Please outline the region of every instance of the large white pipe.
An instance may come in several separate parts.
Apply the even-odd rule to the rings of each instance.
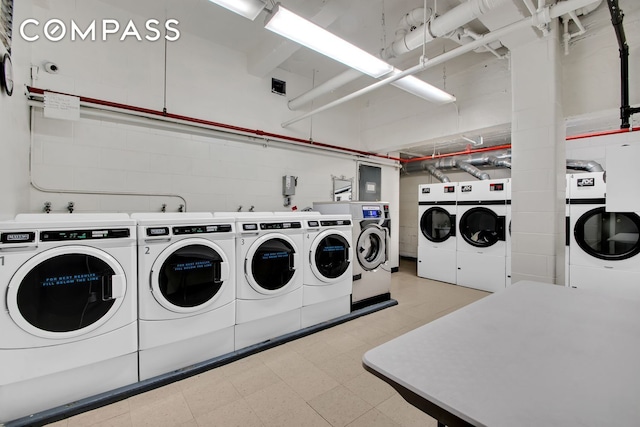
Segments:
[[[354,69],[350,69],[336,76],[317,86],[305,93],[295,98],[291,99],[288,103],[289,109],[296,110],[317,98],[341,87],[357,79],[362,76],[362,73]]]
[[[470,0],[465,3],[461,4],[442,15],[434,19],[430,24],[425,39],[424,28],[420,28],[408,33],[401,39],[395,41],[381,52],[382,58],[389,59],[411,51],[436,38],[441,37],[472,21],[473,20],[507,2],[509,0]]]
[[[351,100],[389,84],[394,82],[399,79],[416,73],[435,66],[497,40],[513,32],[532,26],[536,26],[547,24],[553,20],[574,10],[587,6],[599,0],[568,0],[543,9],[529,18],[525,18],[521,20],[486,34],[476,40],[447,52],[425,62],[423,62],[400,73],[383,79],[375,83],[295,118],[281,124],[282,127],[287,127],[297,122]]]

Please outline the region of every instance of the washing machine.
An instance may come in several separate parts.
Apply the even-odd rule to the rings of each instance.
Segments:
[[[304,237],[303,268],[303,304],[301,314],[301,324],[303,328],[318,324],[350,313],[353,276],[352,215],[321,215],[317,213],[304,218],[303,222],[305,231]]]
[[[236,252],[237,268],[235,346],[238,350],[289,333],[297,331],[301,328],[301,312],[303,297],[303,261],[302,256],[304,248],[303,221],[288,215],[244,213],[236,217],[237,239]]]
[[[457,183],[435,183],[419,185],[418,204],[419,202],[418,217],[419,221],[417,273],[419,277],[455,284],[456,280],[456,217]]]
[[[590,172],[592,173],[572,174],[570,181],[570,216],[571,232],[570,255],[570,287],[587,289],[628,298],[640,299],[640,216],[633,212],[607,212],[605,208],[606,187],[603,172]]]
[[[564,263],[565,267],[565,271],[564,278],[565,278],[564,285],[568,287],[570,286],[570,243],[571,239],[570,208],[570,183],[571,175],[567,173],[566,178],[565,203],[565,259]]]
[[[511,180],[507,180],[505,185],[506,191],[506,208],[505,223],[507,227],[505,235],[506,254],[505,265],[505,285],[509,287],[512,283],[511,277],[512,271],[512,209]]]
[[[138,341],[137,322],[136,223],[125,214],[25,214],[16,216],[15,221],[0,223],[0,282],[3,306],[0,314],[0,424],[35,413],[138,382],[137,351]]]
[[[504,289],[506,285],[506,242],[507,226],[506,222],[507,208],[507,191],[508,179],[494,179],[459,183],[459,189],[457,207],[457,284],[463,286],[491,292],[495,292]]]
[[[389,204],[385,202],[373,202],[353,201],[351,202],[314,202],[313,209],[323,214],[336,215],[334,214],[352,215],[353,225],[352,234],[356,260],[353,264],[352,311],[380,302],[390,300],[391,274],[391,269],[388,262],[390,228]]]
[[[213,218],[212,213],[138,213],[130,215],[138,223],[139,363],[140,380],[144,380],[189,366],[234,351],[235,299],[235,222],[233,218]]]

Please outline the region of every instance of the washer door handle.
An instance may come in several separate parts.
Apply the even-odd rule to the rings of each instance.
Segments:
[[[105,286],[103,281],[103,300],[108,301],[106,300],[121,298],[125,297],[126,281],[126,277],[123,275],[112,275],[111,278],[111,290],[110,295],[107,295],[107,292],[105,292]]]

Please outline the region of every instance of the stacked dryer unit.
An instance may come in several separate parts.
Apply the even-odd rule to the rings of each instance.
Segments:
[[[352,311],[380,302],[390,300],[391,276],[391,269],[388,262],[390,228],[389,204],[385,202],[369,202],[357,201],[355,202],[314,202],[313,209],[325,215],[351,215],[353,220],[352,243],[355,254],[353,265],[353,279],[351,307]]]
[[[505,223],[507,229],[505,233],[506,258],[505,263],[505,286],[510,286],[512,282],[511,278],[512,272],[512,207],[511,180],[507,180],[506,185],[506,212]]]
[[[640,299],[640,216],[634,212],[607,212],[605,207],[606,201],[606,185],[603,172],[592,172],[572,175],[570,179],[570,216],[571,232],[570,255],[570,274],[569,278],[571,287],[591,290],[627,298]]]
[[[304,219],[305,230],[304,243],[303,305],[301,315],[301,325],[303,329],[350,313],[353,276],[352,215],[322,215],[316,213],[316,216],[308,217]]]
[[[457,209],[457,284],[463,286],[491,292],[495,292],[504,289],[506,285],[506,244],[507,224],[506,224],[508,192],[508,179],[494,179],[459,183]]]
[[[456,206],[458,183],[433,183],[419,186],[419,211],[418,215],[419,223],[417,276],[425,278],[455,284],[456,280]]]
[[[138,224],[139,322],[140,346],[139,357],[140,380],[144,380],[198,363],[234,351],[235,299],[235,222],[233,218],[213,218],[212,213],[141,213],[132,215]]]
[[[236,270],[237,286],[235,340],[235,348],[239,349],[263,342],[279,336],[299,330],[301,326],[301,312],[303,297],[303,265],[304,237],[303,220],[295,216],[270,213],[245,213],[236,215],[237,238],[236,243]],[[226,215],[223,213],[215,213],[214,215]]]
[[[15,221],[0,223],[0,280],[3,306],[0,315],[0,424],[41,411],[138,382],[137,350],[138,344],[137,315],[136,224],[125,214],[26,214],[17,216]]]

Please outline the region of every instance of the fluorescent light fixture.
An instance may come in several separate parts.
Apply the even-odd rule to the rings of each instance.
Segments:
[[[431,102],[441,104],[455,102],[456,97],[428,83],[413,76],[408,76],[391,83],[391,84],[405,91]],[[400,73],[401,71],[397,69],[394,69],[393,75]]]
[[[265,28],[282,36],[298,43],[373,77],[378,78],[391,72],[394,68],[382,60],[368,53],[313,23],[295,14],[278,4],[277,4],[265,24]]]
[[[379,78],[390,73],[397,74],[402,72],[375,56],[368,53],[324,29],[277,4],[266,21],[265,28],[331,58],[372,77]],[[438,103],[454,102],[457,98],[413,76],[407,76],[392,83],[392,85],[431,102]]]
[[[265,3],[260,0],[208,0],[216,4],[245,17],[253,21],[265,7]]]

